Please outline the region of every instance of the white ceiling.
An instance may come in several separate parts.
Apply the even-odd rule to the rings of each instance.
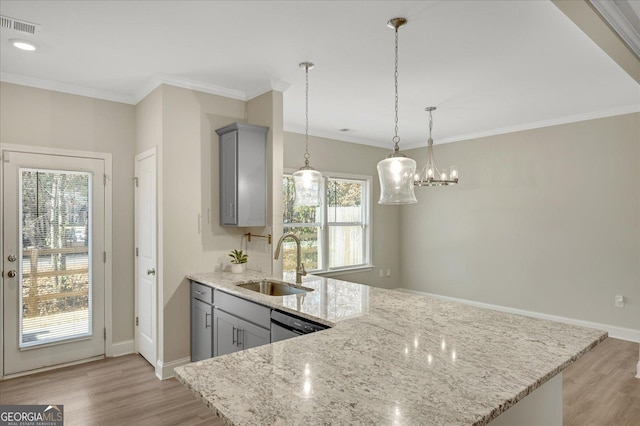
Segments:
[[[640,110],[640,86],[549,1],[103,1],[0,1],[0,14],[42,25],[42,31],[32,36],[3,28],[0,39],[2,80],[135,104],[161,81],[245,100],[273,88],[281,89],[291,85],[284,93],[285,130],[304,132],[304,72],[297,63],[309,60],[317,65],[310,73],[310,134],[391,148],[394,109],[393,76],[394,47],[393,31],[385,26],[388,18],[405,16],[409,23],[400,30],[400,84],[399,131],[401,149],[424,145],[427,133],[426,106],[435,106],[433,139],[438,143]],[[17,37],[33,41],[38,47],[37,52],[22,52],[10,46],[8,39]]]

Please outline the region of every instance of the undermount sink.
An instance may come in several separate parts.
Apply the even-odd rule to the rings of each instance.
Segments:
[[[261,280],[259,281],[253,281],[236,285],[239,287],[267,295],[276,296],[280,296],[304,293],[311,291],[314,289],[300,286],[296,286],[282,282],[267,280]]]

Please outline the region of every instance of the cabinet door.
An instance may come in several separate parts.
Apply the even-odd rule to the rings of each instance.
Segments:
[[[270,343],[270,330],[267,330],[242,320],[238,318],[238,324],[240,329],[239,338],[242,349],[248,349]]]
[[[191,362],[213,357],[213,317],[213,307],[203,302],[196,299],[192,299],[191,310]]]
[[[237,174],[238,184],[237,201],[238,205],[237,216],[237,226],[248,226],[259,227],[266,226],[267,193],[266,146],[266,128],[242,126],[239,131],[239,138],[237,144],[238,151],[237,162],[238,167]]]
[[[234,131],[222,135],[219,140],[220,170],[220,219],[222,225],[237,225],[237,219],[237,155],[238,131]]]
[[[238,344],[238,320],[237,318],[218,309],[214,309],[214,314],[215,334],[214,355],[219,356],[235,352],[241,350],[241,348]]]

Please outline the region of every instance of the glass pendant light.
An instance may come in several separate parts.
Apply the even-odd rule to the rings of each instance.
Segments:
[[[414,178],[416,167],[416,162],[412,159],[407,157],[399,152],[399,146],[400,138],[398,135],[398,29],[407,22],[405,18],[393,18],[386,24],[391,28],[395,30],[395,71],[394,75],[395,83],[395,135],[392,140],[394,144],[393,152],[377,164],[377,168],[380,182],[381,192],[379,204],[412,204],[417,202],[414,191]]]
[[[447,170],[443,169],[441,172],[436,166],[433,153],[433,143],[432,134],[433,120],[432,113],[437,107],[428,107],[424,110],[429,113],[429,136],[427,150],[427,162],[420,172],[415,177],[415,186],[441,186],[454,185],[458,183],[458,170],[456,166],[452,166]]]
[[[298,65],[305,69],[306,77],[306,89],[305,93],[306,101],[305,118],[306,116],[305,135],[305,152],[304,157],[305,161],[305,165],[292,174],[295,191],[295,197],[293,207],[302,207],[300,206],[315,207],[321,205],[322,173],[312,168],[309,164],[309,160],[310,156],[308,148],[309,144],[308,137],[309,109],[309,83],[308,74],[309,70],[313,68],[314,64],[309,62],[303,62]]]

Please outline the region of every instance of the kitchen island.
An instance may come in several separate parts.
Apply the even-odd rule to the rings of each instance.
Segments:
[[[309,276],[301,284],[315,290],[304,295],[268,296],[235,286],[250,279],[263,278],[264,274],[251,273],[241,276],[226,273],[190,274],[190,279],[268,306],[331,325],[331,329],[175,368],[176,377],[226,422],[233,425],[317,424],[480,425],[495,420],[499,424],[529,400],[552,405],[548,410],[534,407],[528,412],[546,411],[552,423],[561,424],[561,371],[608,336],[606,332],[490,310],[429,297],[371,287],[333,279]]]

